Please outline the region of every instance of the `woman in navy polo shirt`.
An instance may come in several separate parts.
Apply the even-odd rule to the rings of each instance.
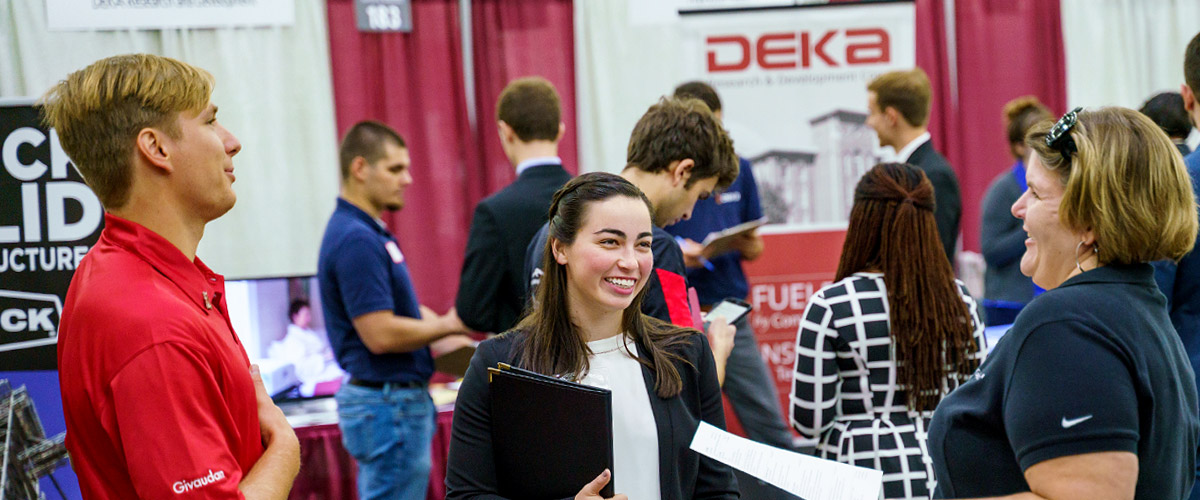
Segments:
[[[1192,249],[1197,229],[1196,207],[1183,161],[1168,138],[1149,119],[1129,109],[1111,107],[1082,112],[1078,107],[1053,126],[1047,121],[1031,129],[1026,143],[1033,151],[1027,168],[1028,189],[1011,209],[1029,235],[1020,270],[1048,291],[1034,299],[1018,316],[1014,324],[972,378],[942,401],[931,423],[928,442],[936,473],[938,499],[1013,496],[1020,499],[1184,499],[1194,483],[1199,424],[1195,383],[1186,354],[1168,316],[1164,297],[1157,290],[1149,261],[1180,258]]]

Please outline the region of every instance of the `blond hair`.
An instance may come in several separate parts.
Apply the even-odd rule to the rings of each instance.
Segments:
[[[41,100],[45,125],[56,130],[63,148],[102,203],[108,209],[120,208],[128,201],[132,177],[132,162],[136,137],[141,130],[150,127],[162,129],[169,137],[178,138],[181,132],[175,121],[180,112],[202,110],[208,103],[214,84],[213,76],[205,70],[174,59],[148,54],[131,54],[105,58],[69,75],[49,90]]]
[[[1192,250],[1197,234],[1197,211],[1191,181],[1180,153],[1161,129],[1145,116],[1133,110],[1119,107],[1108,107],[1081,112],[1070,134],[1079,151],[1066,159],[1058,150],[1046,146],[1044,139],[1053,124],[1049,121],[1041,122],[1030,129],[1025,142],[1037,155],[1043,167],[1057,175],[1065,190],[1059,209],[1060,219],[1066,227],[1078,229],[1090,228],[1095,234],[1100,264],[1127,264],[1168,259],[1179,259]]]
[[[911,70],[887,72],[874,78],[868,85],[868,91],[876,93],[876,103],[880,111],[884,111],[889,107],[896,109],[909,125],[917,127],[926,125],[929,116],[931,105],[931,87],[930,82],[925,72],[918,67]]]

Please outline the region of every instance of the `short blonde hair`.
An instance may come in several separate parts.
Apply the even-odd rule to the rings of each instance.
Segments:
[[[56,130],[63,148],[73,161],[85,180],[106,208],[119,208],[127,202],[132,181],[132,162],[137,134],[146,127],[160,128],[172,138],[178,138],[181,132],[174,121],[180,112],[202,110],[208,103],[214,84],[213,76],[205,70],[174,59],[148,54],[129,54],[103,59],[69,75],[49,90],[42,99],[44,123]]]
[[[931,107],[931,84],[925,72],[918,67],[911,70],[895,71],[882,74],[874,78],[868,85],[868,91],[876,93],[876,103],[880,111],[884,111],[889,107],[895,108],[910,126],[923,126],[927,123]]]
[[[1045,144],[1045,137],[1053,125],[1046,120],[1031,128],[1025,142],[1035,152],[1044,168],[1056,174],[1065,187],[1059,210],[1061,222],[1069,228],[1090,228],[1095,234],[1101,264],[1127,264],[1168,259],[1177,260],[1191,251],[1197,236],[1197,207],[1190,178],[1180,153],[1161,129],[1145,116],[1130,109],[1115,106],[1079,112],[1078,122],[1070,133],[1079,151],[1068,158]]]

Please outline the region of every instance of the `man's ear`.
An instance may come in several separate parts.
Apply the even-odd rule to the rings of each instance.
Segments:
[[[561,122],[560,121],[557,134],[554,141],[556,143],[560,141],[565,133],[565,123]]]
[[[1181,88],[1180,93],[1184,102],[1184,106],[1194,127],[1200,125],[1195,117],[1196,113],[1196,96],[1187,84],[1181,84]]]
[[[568,261],[565,249],[565,245],[559,240],[551,237],[551,248],[555,261],[560,265],[567,265]]]
[[[171,162],[169,151],[170,147],[165,142],[168,138],[164,132],[153,128],[148,127],[140,130],[135,139],[136,153],[141,157],[150,165],[156,168],[162,169],[166,173],[173,172],[174,167]]]
[[[694,160],[687,158],[676,162],[668,168],[671,175],[672,186],[683,185],[691,177],[695,164]]]
[[[516,141],[516,135],[512,127],[502,120],[498,120],[497,125],[500,138],[502,143],[509,144]]]
[[[350,177],[361,181],[365,181],[367,168],[368,170],[371,166],[363,156],[356,156],[349,167]]]
[[[903,118],[899,111],[895,108],[890,106],[883,109],[883,113],[888,119],[888,123],[891,127],[895,127],[902,122]]]

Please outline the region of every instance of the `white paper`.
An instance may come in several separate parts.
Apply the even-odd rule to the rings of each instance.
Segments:
[[[882,497],[882,471],[858,467],[822,459],[776,448],[749,440],[721,430],[702,421],[690,445],[692,450],[721,462],[800,497],[806,500],[876,500]]]

